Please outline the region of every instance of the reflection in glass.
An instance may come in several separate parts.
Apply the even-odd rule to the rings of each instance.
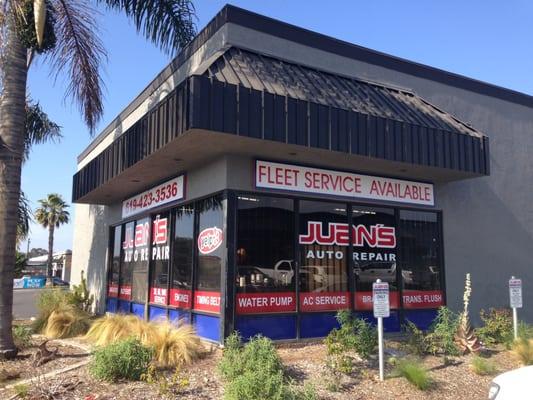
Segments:
[[[242,293],[265,292],[281,292],[294,291],[295,284],[294,267],[294,208],[292,200],[287,199],[253,196],[239,196],[238,201],[237,234],[237,244],[236,259],[237,263],[236,280],[237,292]]]

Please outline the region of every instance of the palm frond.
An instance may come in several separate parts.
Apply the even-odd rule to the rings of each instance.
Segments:
[[[92,133],[103,114],[103,84],[100,74],[100,63],[107,58],[102,42],[98,37],[98,31],[95,17],[97,13],[87,0],[52,0],[51,3],[55,13],[55,32],[57,39],[56,45],[49,58],[56,79],[62,73],[66,72],[69,78],[65,97],[70,97],[77,103],[87,125]]]
[[[66,210],[69,206],[62,198],[61,194],[54,193],[47,195],[47,198],[39,200],[40,205],[35,212],[35,218],[38,223],[45,228],[52,226],[58,227],[63,224],[68,223],[70,219],[70,213]]]
[[[35,103],[28,99],[26,106],[25,138],[23,158],[23,162],[27,160],[33,145],[40,144],[47,142],[57,142],[62,138],[61,131],[61,127],[57,124],[49,119],[48,115],[43,111],[39,103]]]
[[[19,199],[17,214],[17,243],[19,243],[27,238],[30,231],[30,223],[32,220],[32,213],[30,204],[29,200],[25,195],[25,193],[21,191]]]
[[[196,17],[194,5],[191,0],[96,0],[101,3],[105,3],[110,8],[122,11],[128,16],[132,18],[138,31],[144,35],[157,46],[167,53],[171,53],[176,52],[186,46],[196,34],[196,26],[194,20]]]

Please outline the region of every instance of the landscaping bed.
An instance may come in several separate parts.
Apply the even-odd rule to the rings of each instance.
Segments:
[[[428,368],[430,376],[435,381],[428,391],[420,391],[402,377],[390,377],[392,367],[387,365],[385,382],[379,382],[377,360],[359,361],[355,366],[353,374],[341,376],[337,391],[332,391],[328,368],[325,366],[326,346],[320,342],[301,344],[281,344],[277,349],[289,377],[293,379],[298,387],[308,383],[313,385],[320,399],[386,399],[407,398],[411,400],[424,399],[486,399],[489,382],[496,374],[519,367],[519,363],[504,347],[498,347],[491,351],[489,359],[497,366],[497,371],[489,375],[483,376],[476,375],[470,367],[471,355],[454,358],[449,365],[444,365],[442,357],[427,356],[423,358],[423,365]],[[102,382],[91,377],[86,366],[50,379],[39,383],[41,393],[54,392],[57,400],[69,399],[104,400],[160,399],[166,397],[160,394],[158,384],[150,384],[144,381],[134,382],[124,381],[116,383]],[[184,368],[181,374],[189,382],[175,395],[168,395],[167,398],[194,399],[221,399],[223,395],[223,384],[217,370],[217,366],[222,354],[221,349],[214,349],[191,365]],[[397,341],[387,341],[387,348],[397,348]],[[44,396],[31,398],[35,400],[46,399]],[[47,370],[52,369],[46,364]],[[63,362],[58,358],[57,363]],[[168,370],[167,375],[173,374]],[[80,361],[77,357],[74,362]]]

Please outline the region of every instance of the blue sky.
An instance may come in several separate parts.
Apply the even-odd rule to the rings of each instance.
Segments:
[[[328,1],[318,0],[233,0],[232,4],[278,19],[353,43],[513,89],[533,95],[533,2],[526,0],[453,0],[439,1],[417,0]],[[52,192],[60,193],[70,202],[72,177],[76,169],[76,157],[89,143],[91,138],[81,119],[76,106],[63,99],[65,84],[61,79],[54,84],[45,63],[38,61],[32,66],[29,79],[29,91],[33,99],[39,101],[51,118],[63,127],[64,138],[60,143],[37,146],[23,169],[23,188],[35,208],[39,199]],[[106,87],[105,96],[105,113],[97,132],[104,128],[155,76],[171,59],[135,32],[133,25],[124,16],[102,9],[100,17],[101,35],[109,56],[103,72]],[[199,31],[226,3],[216,0],[196,0],[197,24]],[[55,251],[72,247],[73,223],[59,229],[56,234]],[[47,247],[47,231],[33,224],[30,236],[32,247]],[[26,250],[26,243],[22,243],[21,250]]]

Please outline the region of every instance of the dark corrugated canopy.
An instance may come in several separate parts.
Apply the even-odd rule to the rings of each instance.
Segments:
[[[362,113],[417,125],[480,137],[481,133],[447,113],[434,106],[410,91],[362,80],[345,77],[306,67],[232,47],[214,62],[204,74],[219,81],[280,95]]]

